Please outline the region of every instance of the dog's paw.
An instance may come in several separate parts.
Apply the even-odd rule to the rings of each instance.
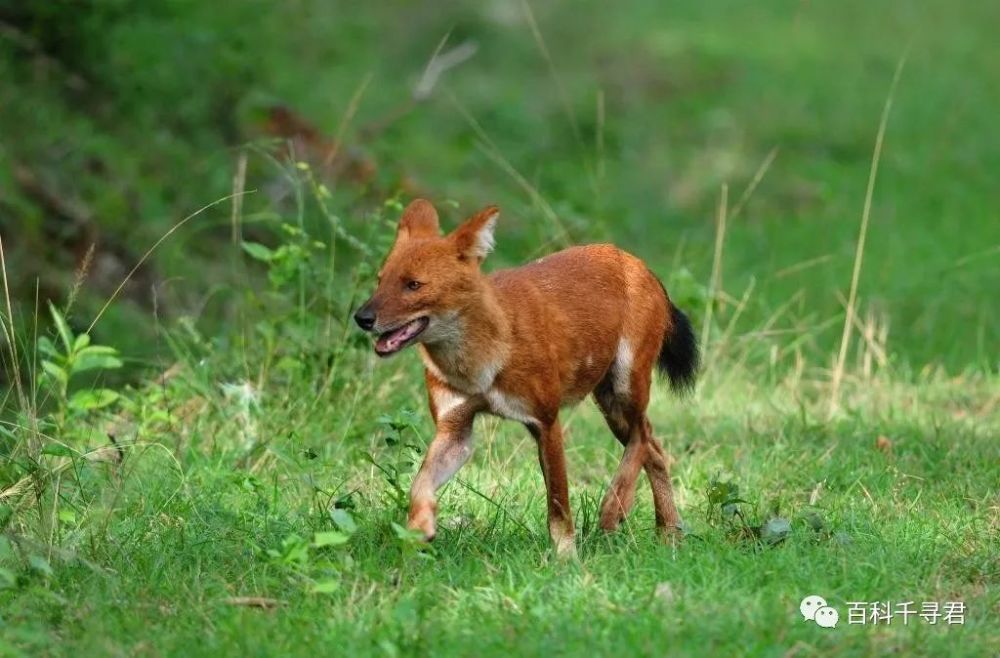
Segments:
[[[436,535],[435,512],[432,506],[422,506],[411,511],[408,522],[408,528],[421,533],[425,542],[432,542]]]

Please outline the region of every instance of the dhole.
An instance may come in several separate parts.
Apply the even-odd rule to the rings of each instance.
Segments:
[[[605,531],[615,530],[632,506],[639,469],[644,468],[651,483],[657,528],[665,534],[676,529],[679,519],[673,500],[668,458],[652,432],[646,413],[654,363],[667,375],[675,391],[693,386],[699,354],[689,320],[669,299],[661,283],[639,259],[611,245],[578,246],[554,253],[524,266],[483,275],[479,266],[493,247],[498,208],[488,206],[446,236],[441,236],[437,213],[429,201],[416,199],[403,211],[394,244],[380,272],[376,292],[354,315],[359,326],[376,334],[375,352],[386,357],[414,343],[419,345],[436,433],[412,485],[408,525],[430,540],[435,536],[436,491],[464,464],[471,454],[473,419],[481,411],[523,423],[536,440],[547,493],[549,532],[558,554],[574,553],[574,529],[569,503],[563,437],[558,417],[560,406],[579,401],[592,392],[612,432],[625,449],[621,464],[601,507],[600,524]]]

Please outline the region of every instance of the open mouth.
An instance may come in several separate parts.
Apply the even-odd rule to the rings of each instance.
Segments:
[[[429,318],[425,316],[413,320],[397,328],[379,335],[375,343],[375,352],[380,356],[388,356],[397,352],[413,342],[426,328],[429,322]]]

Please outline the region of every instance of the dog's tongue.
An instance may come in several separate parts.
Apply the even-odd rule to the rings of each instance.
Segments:
[[[421,318],[408,323],[402,327],[389,333],[383,335],[378,338],[375,345],[375,349],[380,353],[386,354],[394,352],[401,348],[404,343],[418,333],[422,326]]]

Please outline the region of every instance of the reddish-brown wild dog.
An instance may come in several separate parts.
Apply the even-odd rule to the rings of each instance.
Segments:
[[[679,520],[673,499],[668,459],[654,435],[646,414],[654,364],[664,371],[676,391],[693,386],[698,360],[697,344],[687,317],[669,300],[664,287],[640,259],[608,244],[572,247],[516,268],[483,275],[479,266],[493,247],[498,208],[490,206],[470,218],[449,235],[441,236],[437,212],[427,200],[415,200],[403,211],[394,244],[380,272],[376,292],[354,316],[360,327],[376,334],[375,351],[381,356],[391,355],[414,343],[419,345],[436,433],[412,485],[408,525],[430,540],[435,536],[436,492],[471,455],[473,418],[483,411],[523,423],[535,438],[547,492],[549,532],[558,554],[575,552],[573,522],[569,502],[563,439],[558,416],[561,406],[579,401],[592,392],[614,436],[624,445],[624,456],[601,506],[600,525],[607,532],[616,529],[632,506],[639,469],[644,468],[651,483],[657,528],[665,534],[676,530]]]

